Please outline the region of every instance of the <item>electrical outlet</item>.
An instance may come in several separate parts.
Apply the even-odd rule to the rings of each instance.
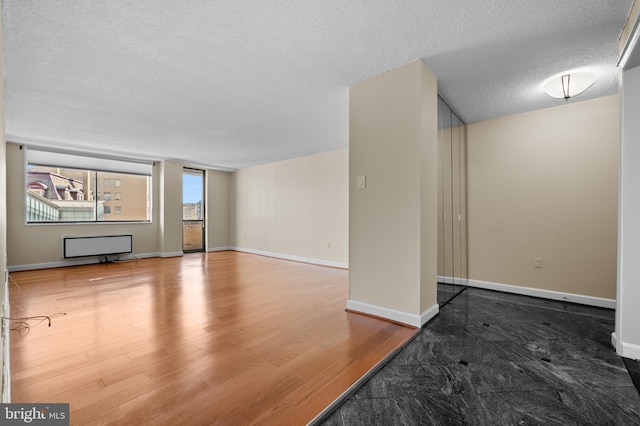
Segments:
[[[541,268],[543,267],[542,260],[544,259],[540,258],[534,258],[534,268],[542,269]]]

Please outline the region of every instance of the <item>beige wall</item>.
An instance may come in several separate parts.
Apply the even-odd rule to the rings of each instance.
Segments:
[[[230,173],[221,171],[209,170],[206,173],[207,184],[206,182],[207,193],[205,202],[207,229],[207,249],[211,250],[231,247],[230,232]]]
[[[437,205],[438,187],[438,162],[437,105],[438,99],[437,78],[422,62],[418,61],[420,76],[419,94],[420,98],[420,125],[421,129],[419,145],[420,155],[420,236],[420,312],[422,316],[421,325],[430,318],[424,316],[425,311],[432,310],[437,306],[437,243],[438,239],[437,222],[438,209]]]
[[[141,256],[174,256],[182,254],[182,163],[174,161],[156,162],[153,168],[152,189],[152,223],[57,224],[25,225],[24,163],[24,152],[18,144],[8,143],[6,153],[8,158],[7,167],[8,242],[9,266],[15,270],[71,264],[76,262],[62,262],[62,235],[93,235],[119,233],[133,233],[133,254]],[[230,173],[213,170],[207,170],[207,229],[208,247],[213,248],[230,246]]]
[[[467,126],[468,146],[468,242],[470,279],[612,299],[616,298],[616,244],[619,117],[618,96],[616,95],[471,124]],[[542,269],[534,268],[534,258],[543,258]]]
[[[25,269],[72,264],[76,262],[62,262],[62,246],[61,237],[71,235],[93,235],[119,233],[133,233],[133,254],[143,256],[172,256],[182,254],[182,163],[173,161],[158,162],[153,166],[152,186],[153,217],[151,223],[45,224],[25,225],[25,184],[24,153],[19,144],[7,143],[7,186],[9,266],[13,269]],[[207,229],[208,247],[230,247],[230,173],[211,170],[206,172],[207,180]]]
[[[340,150],[279,162],[240,169],[231,176],[231,245],[239,248],[279,255],[325,261],[336,266],[346,266],[348,259],[348,150]]]
[[[437,80],[421,61],[417,61],[353,86],[350,90],[350,130],[349,175],[350,191],[349,216],[350,302],[366,304],[419,318],[424,311],[436,303],[437,234]],[[366,189],[357,189],[358,176],[366,176]]]
[[[45,266],[58,263],[62,260],[62,246],[61,237],[68,235],[91,235],[113,233],[133,233],[134,254],[159,253],[159,244],[158,214],[160,210],[159,197],[159,164],[153,167],[153,223],[143,224],[127,223],[121,224],[79,224],[67,225],[63,224],[47,225],[25,225],[25,167],[24,151],[20,149],[20,144],[7,143],[7,189],[8,231],[7,240],[8,244],[9,266],[13,267],[32,266]]]
[[[183,166],[181,163],[173,161],[162,161],[160,164],[160,190],[159,192],[161,209],[159,211],[159,248],[162,256],[166,256],[181,255],[183,246],[182,234],[183,230],[183,206],[182,186]]]

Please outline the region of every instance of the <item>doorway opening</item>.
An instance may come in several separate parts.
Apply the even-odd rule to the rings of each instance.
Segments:
[[[204,182],[205,174],[203,170],[184,168],[183,173],[183,252],[205,252],[205,227]]]

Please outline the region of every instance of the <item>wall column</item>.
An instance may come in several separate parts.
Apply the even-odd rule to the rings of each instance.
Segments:
[[[640,161],[640,124],[637,119],[637,112],[640,107],[640,66],[633,66],[639,62],[640,50],[634,34],[638,31],[637,24],[640,19],[640,2],[635,2],[620,37],[619,52],[620,66],[624,68],[621,73],[620,96],[620,157],[619,168],[617,282],[615,331],[612,335],[612,343],[620,356],[636,359],[640,359],[640,311],[637,304],[640,299],[640,265],[637,260],[640,252],[640,169],[638,165]]]
[[[183,255],[182,244],[182,178],[183,168],[182,164],[174,161],[163,161],[160,165],[160,203],[159,226],[160,235],[159,242],[160,253],[161,257],[166,257],[179,256]]]
[[[624,357],[640,359],[640,311],[637,306],[640,299],[640,264],[637,257],[640,252],[640,169],[638,165],[640,161],[640,123],[637,119],[637,112],[640,108],[640,66],[629,70],[624,70],[622,74],[620,118],[621,117],[620,176],[619,187],[617,303],[615,332],[612,340],[618,354]]]
[[[349,210],[349,295],[347,309],[377,316],[418,327],[438,313],[437,291],[437,78],[420,60],[409,64],[353,86],[350,91]]]

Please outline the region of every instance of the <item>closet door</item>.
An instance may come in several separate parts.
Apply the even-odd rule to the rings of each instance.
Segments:
[[[439,183],[438,204],[438,300],[441,306],[449,301],[462,290],[467,283],[466,204],[466,130],[464,124],[444,101],[439,97],[438,110]]]
[[[466,146],[466,127],[462,121],[460,121],[459,143],[458,168],[458,184],[459,226],[459,251],[458,260],[459,270],[458,274],[459,284],[466,287],[468,284],[468,259],[467,228],[468,224],[467,219],[467,177]]]

